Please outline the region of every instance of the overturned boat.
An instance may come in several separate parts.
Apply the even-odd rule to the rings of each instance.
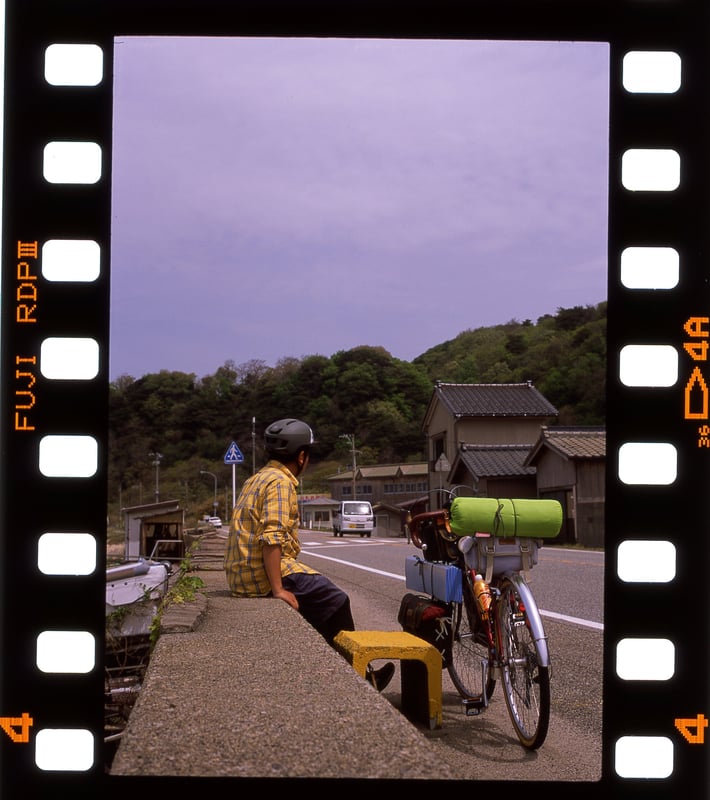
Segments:
[[[112,758],[141,688],[151,652],[151,628],[167,592],[172,571],[171,563],[140,559],[106,568],[106,581],[105,698],[104,703],[104,740],[108,748],[106,755],[109,763]]]
[[[128,562],[106,569],[106,609],[107,635],[117,637],[147,635],[168,587],[171,568],[170,563],[140,559],[134,562]]]

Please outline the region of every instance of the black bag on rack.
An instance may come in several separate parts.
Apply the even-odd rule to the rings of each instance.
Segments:
[[[445,661],[450,635],[450,626],[451,620],[446,604],[429,597],[408,593],[403,596],[398,615],[398,621],[404,631],[412,634],[435,646],[443,654]]]

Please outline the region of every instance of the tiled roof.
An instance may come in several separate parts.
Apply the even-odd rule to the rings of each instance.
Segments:
[[[398,476],[399,472],[399,465],[376,465],[374,466],[368,466],[358,467],[357,472],[359,477],[364,478],[394,478]]]
[[[403,509],[402,509],[401,505],[395,505],[382,501],[373,502],[373,509],[376,513],[381,510],[385,510],[394,513],[401,513]]]
[[[411,476],[424,476],[428,475],[428,464],[424,462],[422,463],[408,463],[400,465],[402,476],[406,477]]]
[[[387,465],[363,466],[357,466],[356,477],[363,478],[392,478],[418,476],[426,476],[428,473],[428,466],[426,462],[414,463]],[[352,480],[352,470],[348,470],[328,477],[327,480]]]
[[[532,416],[537,417],[558,416],[558,411],[530,382],[514,384],[459,384],[438,382],[435,388],[435,394],[454,417],[498,416]]]
[[[307,506],[311,505],[316,506],[336,506],[340,504],[340,501],[327,497],[321,497],[319,498],[313,498],[305,500],[299,500],[299,504],[303,506]]]
[[[536,467],[526,466],[525,462],[532,449],[532,445],[479,445],[463,444],[459,452],[456,461],[463,464],[470,473],[478,478],[485,477],[516,477],[536,474]]]
[[[539,440],[532,450],[527,462],[532,464],[544,446],[569,459],[603,459],[606,455],[606,431],[604,427],[590,426],[568,427],[564,426],[554,427],[542,426]]]

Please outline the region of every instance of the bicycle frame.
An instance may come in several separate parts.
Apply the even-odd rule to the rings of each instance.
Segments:
[[[535,642],[539,645],[540,666],[551,667],[547,640],[541,616],[536,602],[533,593],[523,575],[518,572],[508,571],[495,577],[491,584],[491,591],[497,593],[497,587],[504,579],[508,579],[517,589],[528,613],[529,624]],[[462,572],[462,579],[467,581],[469,574],[471,586],[473,582],[473,577],[462,556],[455,564]],[[476,612],[484,628],[492,628],[490,617],[487,623],[481,619],[480,610],[477,606]],[[500,642],[498,638],[499,633],[495,630],[494,634],[496,650],[500,650]],[[496,597],[492,599],[491,612],[498,601]]]
[[[482,691],[479,697],[462,699],[462,705],[467,715],[476,715],[489,706],[489,695],[486,688],[489,677],[497,681],[501,676],[501,648],[500,633],[495,625],[495,616],[494,609],[498,599],[498,588],[491,584],[490,588],[492,599],[490,608],[486,619],[484,619],[479,606],[475,602],[475,613],[481,629],[485,633],[488,647],[488,658],[481,661],[481,685]],[[455,565],[462,571],[462,582],[466,582],[470,585],[471,596],[475,596],[473,590],[474,577],[473,571],[468,569],[462,556]]]

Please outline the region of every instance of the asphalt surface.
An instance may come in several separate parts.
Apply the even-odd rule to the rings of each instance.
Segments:
[[[192,562],[205,585],[196,601],[171,606],[162,617],[160,637],[153,652],[143,685],[111,765],[111,775],[277,778],[281,777],[328,778],[427,779],[452,777],[448,767],[437,758],[422,731],[370,685],[295,611],[279,600],[234,598],[229,594],[221,564],[225,535],[205,536]]]

